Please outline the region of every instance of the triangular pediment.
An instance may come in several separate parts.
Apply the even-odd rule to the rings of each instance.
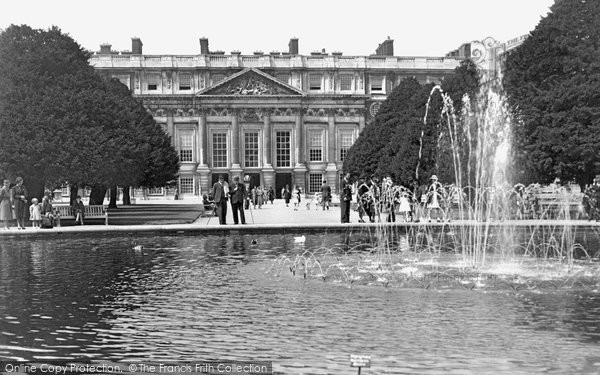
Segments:
[[[237,97],[250,96],[303,96],[304,94],[301,90],[286,84],[259,70],[251,68],[248,68],[230,76],[224,80],[197,93],[197,96],[233,96]]]

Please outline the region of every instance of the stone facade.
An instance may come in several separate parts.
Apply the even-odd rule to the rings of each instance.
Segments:
[[[185,56],[143,55],[141,39],[132,38],[132,52],[113,52],[107,44],[91,57],[91,64],[102,74],[119,79],[140,99],[171,138],[180,155],[181,167],[177,192],[180,199],[199,198],[208,191],[220,173],[228,178],[248,176],[252,185],[274,186],[277,196],[284,185],[298,185],[308,194],[317,191],[324,179],[337,191],[344,155],[367,123],[371,120],[388,93],[405,77],[415,77],[423,82],[439,82],[459,65],[463,57],[393,57],[393,41],[388,39],[378,48],[376,56],[344,56],[340,53],[313,53],[308,56],[298,55],[298,39],[291,39],[288,53],[279,53],[243,55],[237,51],[228,56],[221,52],[209,52],[207,38],[200,39],[202,54]],[[174,192],[163,189],[152,189],[150,196],[163,197]]]

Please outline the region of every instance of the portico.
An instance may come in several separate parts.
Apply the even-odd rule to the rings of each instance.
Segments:
[[[297,185],[307,193],[317,192],[324,178],[336,190],[345,153],[357,137],[365,122],[364,108],[367,97],[363,95],[344,96],[328,95],[311,96],[256,69],[246,69],[211,87],[201,91],[191,98],[144,98],[144,102],[156,119],[173,137],[174,146],[180,151],[181,167],[180,179],[193,189],[181,189],[182,198],[198,196],[208,191],[219,174],[225,174],[228,178],[250,176],[252,185],[273,186],[278,196],[284,184]]]

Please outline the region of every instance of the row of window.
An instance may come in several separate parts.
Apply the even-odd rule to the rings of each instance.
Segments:
[[[307,192],[312,193],[320,192],[323,180],[324,180],[324,173],[309,173],[308,177],[308,181]],[[194,177],[180,177],[179,179],[178,190],[180,194],[195,194],[194,187]],[[165,194],[165,189],[162,187],[157,187],[153,188],[149,188],[146,193],[151,196],[161,196]]]
[[[323,173],[309,173],[308,178],[308,188],[307,193],[313,193],[320,192],[322,184],[324,177]],[[179,177],[179,194],[194,194],[194,177]],[[163,195],[163,188],[155,188],[149,190],[148,195]]]
[[[178,91],[188,91],[192,90],[192,73],[178,73]],[[151,73],[146,75],[146,91],[156,91],[160,88],[161,75],[157,73]],[[339,74],[340,91],[353,91],[353,74]],[[323,75],[310,73],[309,76],[309,90],[314,91],[318,91],[322,90],[323,84]],[[370,76],[370,85],[371,91],[379,92],[383,92],[384,76]],[[290,85],[291,74],[276,74],[275,78],[280,81]],[[226,78],[225,74],[218,73],[211,75],[212,79],[212,85],[216,84]],[[129,76],[126,75],[114,76],[129,87]]]
[[[324,177],[323,173],[309,173],[308,178],[308,188],[307,193],[313,193],[320,192],[322,184]],[[194,187],[194,177],[180,177],[178,189],[180,194],[195,194]],[[148,195],[163,195],[164,193],[163,188],[153,188],[148,191]]]
[[[243,138],[243,152],[244,158],[243,163],[244,167],[259,167],[259,131],[245,131]],[[291,167],[291,131],[276,131],[275,138],[276,160],[276,167]],[[212,168],[224,168],[228,167],[227,152],[227,132],[212,132]],[[324,161],[324,130],[310,130],[307,137],[308,151],[308,160],[312,162],[320,162]],[[181,162],[194,162],[194,132],[183,130],[179,132],[179,156]],[[354,140],[354,132],[351,130],[340,130],[339,134],[340,154],[340,161],[344,161],[346,155]]]

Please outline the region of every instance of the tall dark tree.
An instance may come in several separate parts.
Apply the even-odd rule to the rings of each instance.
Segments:
[[[81,154],[89,151],[94,156],[94,140],[101,131],[90,127],[78,127],[86,118],[85,114],[74,112],[69,99],[78,97],[78,93],[64,91],[65,87],[70,86],[73,81],[73,76],[80,78],[94,75],[94,71],[87,62],[89,55],[69,37],[61,33],[59,29],[54,27],[46,31],[35,30],[27,26],[17,26],[13,25],[0,33],[0,173],[10,178],[20,174],[25,178],[31,193],[37,196],[41,195],[46,181],[52,184],[60,183],[71,165],[64,165],[65,160],[84,160],[91,163],[94,159]],[[76,141],[72,138],[76,135],[81,138]],[[74,148],[70,141],[77,143]]]
[[[486,90],[480,86],[481,74],[473,60],[468,59],[462,61],[459,67],[455,69],[455,73],[445,78],[441,86],[446,97],[445,110],[441,112],[441,124],[442,132],[439,144],[438,173],[444,181],[454,182],[463,186],[475,186],[476,182],[474,176],[469,173],[469,164],[474,164],[476,156],[474,152],[478,146],[478,140],[474,135],[482,125],[475,121],[476,113],[484,108],[486,99],[481,92]]]
[[[513,131],[517,142],[517,164],[521,166],[520,175],[522,180],[548,182],[557,176],[565,180],[574,179],[582,185],[590,183],[594,175],[600,173],[600,79],[600,2],[585,0],[561,0],[555,2],[549,14],[542,20],[523,44],[510,53],[507,58],[503,82],[517,121]]]
[[[386,138],[387,142],[382,150],[378,165],[377,174],[381,176],[389,175],[396,182],[409,186],[422,184],[428,179],[435,167],[438,151],[436,145],[439,133],[439,115],[440,97],[438,92],[434,92],[431,102],[429,99],[434,84],[421,85],[415,78],[408,78],[401,81],[398,87],[393,91],[388,100],[393,109],[390,116],[386,119],[386,124],[394,130],[391,135]],[[428,101],[429,101],[429,115],[425,117]]]
[[[68,182],[74,188],[87,185],[93,187],[92,204],[101,202],[108,187],[121,186],[160,185],[165,180],[174,178],[178,168],[178,159],[168,137],[123,84],[101,78],[88,63],[89,56],[75,41],[55,27],[47,31],[12,25],[0,34],[0,173],[8,176],[23,175],[28,181],[35,196],[41,195],[44,184],[53,187]]]
[[[432,84],[422,85],[414,78],[406,78],[390,93],[373,122],[367,125],[349,152],[344,164],[344,169],[356,175],[364,174],[389,175],[395,182],[410,186],[426,184],[431,174],[437,174],[445,181],[453,181],[454,177],[452,154],[449,150],[446,117],[442,112],[443,102],[440,89]],[[455,104],[453,111],[460,117],[463,96],[467,93],[469,98],[475,99],[479,84],[479,76],[476,65],[467,59],[456,69],[455,73],[443,82],[442,89]]]

